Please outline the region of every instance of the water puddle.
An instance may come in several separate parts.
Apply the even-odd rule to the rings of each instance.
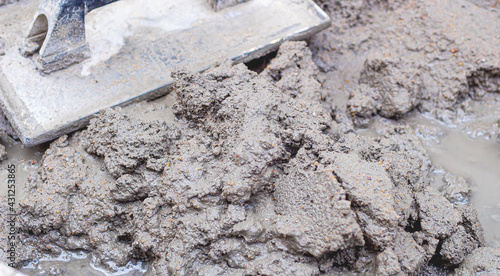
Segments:
[[[440,142],[433,147],[428,148],[428,152],[432,160],[435,167],[434,175],[435,185],[439,187],[445,171],[464,178],[470,186],[472,192],[471,197],[471,203],[475,206],[478,211],[480,220],[484,228],[486,240],[489,246],[496,247],[500,247],[500,143],[491,140],[475,139],[469,137],[457,129],[447,129]]]
[[[72,253],[68,252],[64,252],[56,258],[49,256],[40,260],[30,263],[22,268],[20,271],[28,275],[63,275],[86,276],[100,276],[113,275],[136,276],[144,275],[146,271],[147,267],[144,263],[140,262],[136,264],[129,263],[124,267],[114,267],[115,269],[113,273],[111,273],[102,268],[95,265],[94,264],[96,260],[84,252],[78,252]],[[113,264],[108,264],[112,267],[113,267]]]
[[[15,180],[15,189],[10,191],[10,195],[15,195],[15,207],[17,207],[19,200],[22,200],[24,192],[24,187],[28,179],[28,176],[32,173],[36,173],[39,167],[39,163],[45,150],[48,146],[44,145],[30,148],[23,146],[21,142],[14,140],[7,135],[3,135],[1,138],[1,142],[6,148],[8,159],[1,162],[0,179],[3,185],[0,185],[0,193],[7,201],[8,193],[8,188],[7,181],[9,178],[9,174],[11,174],[11,178]],[[15,172],[12,175],[11,172]]]
[[[471,131],[470,121],[464,121],[452,127],[447,126],[437,121],[418,114],[414,114],[405,122],[414,127],[416,133],[421,139],[432,161],[434,168],[432,185],[438,189],[442,189],[445,183],[443,179],[447,173],[463,178],[470,188],[471,192],[469,201],[474,205],[478,212],[480,220],[484,229],[487,245],[493,247],[500,247],[500,145],[492,135],[475,135],[477,131]],[[478,121],[487,117],[479,116]],[[491,118],[487,118],[489,122]]]
[[[358,130],[357,133],[368,137],[375,137],[381,135],[384,128],[382,126],[381,131],[377,131],[379,125],[407,124],[413,128],[416,134],[421,140],[433,164],[433,169],[431,173],[432,181],[431,185],[439,190],[443,191],[447,181],[452,183],[450,187],[458,191],[470,190],[467,196],[454,198],[455,203],[473,204],[477,210],[484,230],[486,245],[492,247],[500,248],[500,143],[496,141],[496,134],[492,136],[491,130],[485,131],[477,131],[478,127],[473,126],[479,121],[481,127],[490,129],[491,122],[498,118],[496,112],[488,114],[484,110],[485,116],[478,116],[471,120],[464,120],[454,125],[450,126],[438,121],[415,112],[403,120],[397,122],[382,118],[377,118],[370,128]]]

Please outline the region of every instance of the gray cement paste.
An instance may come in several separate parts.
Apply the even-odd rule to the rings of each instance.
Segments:
[[[263,71],[258,74],[241,65],[232,66],[223,62],[201,74],[180,69],[174,70],[175,90],[169,95],[158,100],[100,112],[85,130],[61,138],[42,149],[43,157],[15,158],[27,154],[18,146],[6,146],[9,159],[1,164],[29,162],[21,169],[31,174],[17,208],[19,229],[18,264],[26,274],[45,275],[103,275],[98,271],[153,275],[333,275],[344,274],[395,275],[470,274],[482,271],[494,275],[500,272],[499,226],[500,202],[494,193],[498,191],[500,96],[499,24],[500,19],[492,1],[357,1],[318,1],[333,17],[332,27],[312,38],[307,46],[304,42],[285,43]],[[5,261],[7,248],[2,243],[0,257]],[[0,240],[6,242],[3,230]]]

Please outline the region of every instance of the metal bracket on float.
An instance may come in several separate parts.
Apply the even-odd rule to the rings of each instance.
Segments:
[[[71,65],[90,57],[90,51],[85,36],[85,15],[95,9],[116,1],[118,0],[42,0],[30,28],[21,51],[24,56],[31,56],[38,52],[38,56],[34,59],[38,70],[44,73],[48,73],[66,68]]]

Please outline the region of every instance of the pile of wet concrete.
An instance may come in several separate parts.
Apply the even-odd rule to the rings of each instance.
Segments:
[[[202,74],[179,69],[173,72],[176,87],[168,97],[147,104],[147,111],[132,108],[105,110],[93,119],[87,129],[54,141],[43,155],[38,171],[29,178],[26,195],[19,204],[19,266],[48,255],[57,256],[65,252],[91,252],[94,264],[109,270],[140,262],[148,263],[147,275],[313,275],[347,273],[370,273],[378,275],[413,274],[500,272],[500,249],[488,247],[475,207],[469,202],[469,188],[440,191],[431,186],[433,165],[421,139],[422,135],[404,120],[412,113],[420,113],[450,125],[474,114],[470,106],[472,102],[499,104],[500,74],[498,48],[491,48],[499,39],[486,25],[500,23],[498,11],[463,1],[445,4],[432,2],[361,1],[318,1],[332,16],[334,25],[308,42],[286,42],[261,73],[257,73],[242,65],[218,64]],[[486,120],[485,133],[494,138],[498,134],[498,121]],[[462,179],[449,173],[447,180],[454,189]],[[462,15],[477,10],[492,21]],[[379,135],[364,135],[359,129],[374,128]],[[461,29],[482,30],[471,34]],[[6,259],[6,250],[0,250],[2,259]]]

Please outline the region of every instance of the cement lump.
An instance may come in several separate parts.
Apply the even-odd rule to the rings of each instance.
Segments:
[[[330,170],[314,171],[293,169],[286,177],[282,177],[275,185],[275,198],[276,210],[279,215],[276,219],[276,224],[273,230],[292,251],[308,253],[318,258],[329,252],[334,252],[340,249],[355,246],[361,246],[365,245],[361,229],[356,220],[356,214],[350,209],[351,202],[346,199],[346,193]],[[295,161],[290,164],[293,168],[298,168],[302,162]],[[302,160],[301,156],[295,159]],[[297,155],[303,155],[300,151]]]
[[[348,103],[348,110],[353,115],[364,118],[369,117],[377,113],[384,117],[391,118],[400,118],[412,110],[419,105],[423,88],[421,75],[417,72],[412,72],[402,65],[398,65],[402,61],[394,62],[383,59],[375,58],[373,59],[367,59],[361,71],[359,82],[360,84],[359,89],[354,92],[352,97]]]
[[[464,204],[468,202],[470,197],[470,192],[471,190],[468,183],[464,178],[459,176],[455,176],[449,173],[447,173],[443,176],[443,180],[445,185],[440,189],[444,196],[452,203],[460,203]]]
[[[417,203],[420,207],[419,216],[421,220],[420,224],[422,229],[434,237],[441,238],[449,236],[453,230],[461,220],[460,214],[454,209],[453,205],[442,196],[437,190],[432,187],[427,187],[424,191],[417,194],[416,199]]]
[[[151,160],[160,159],[167,152],[172,140],[178,139],[180,133],[174,128],[170,128],[164,124],[157,122],[148,123],[137,122],[122,115],[113,110],[109,109],[103,112],[103,115],[91,121],[91,127],[85,133],[87,139],[83,139],[83,146],[87,152],[104,157],[104,161],[107,169],[115,178],[129,172],[133,172],[141,163],[153,162]],[[129,135],[132,130],[137,131],[136,135]]]

